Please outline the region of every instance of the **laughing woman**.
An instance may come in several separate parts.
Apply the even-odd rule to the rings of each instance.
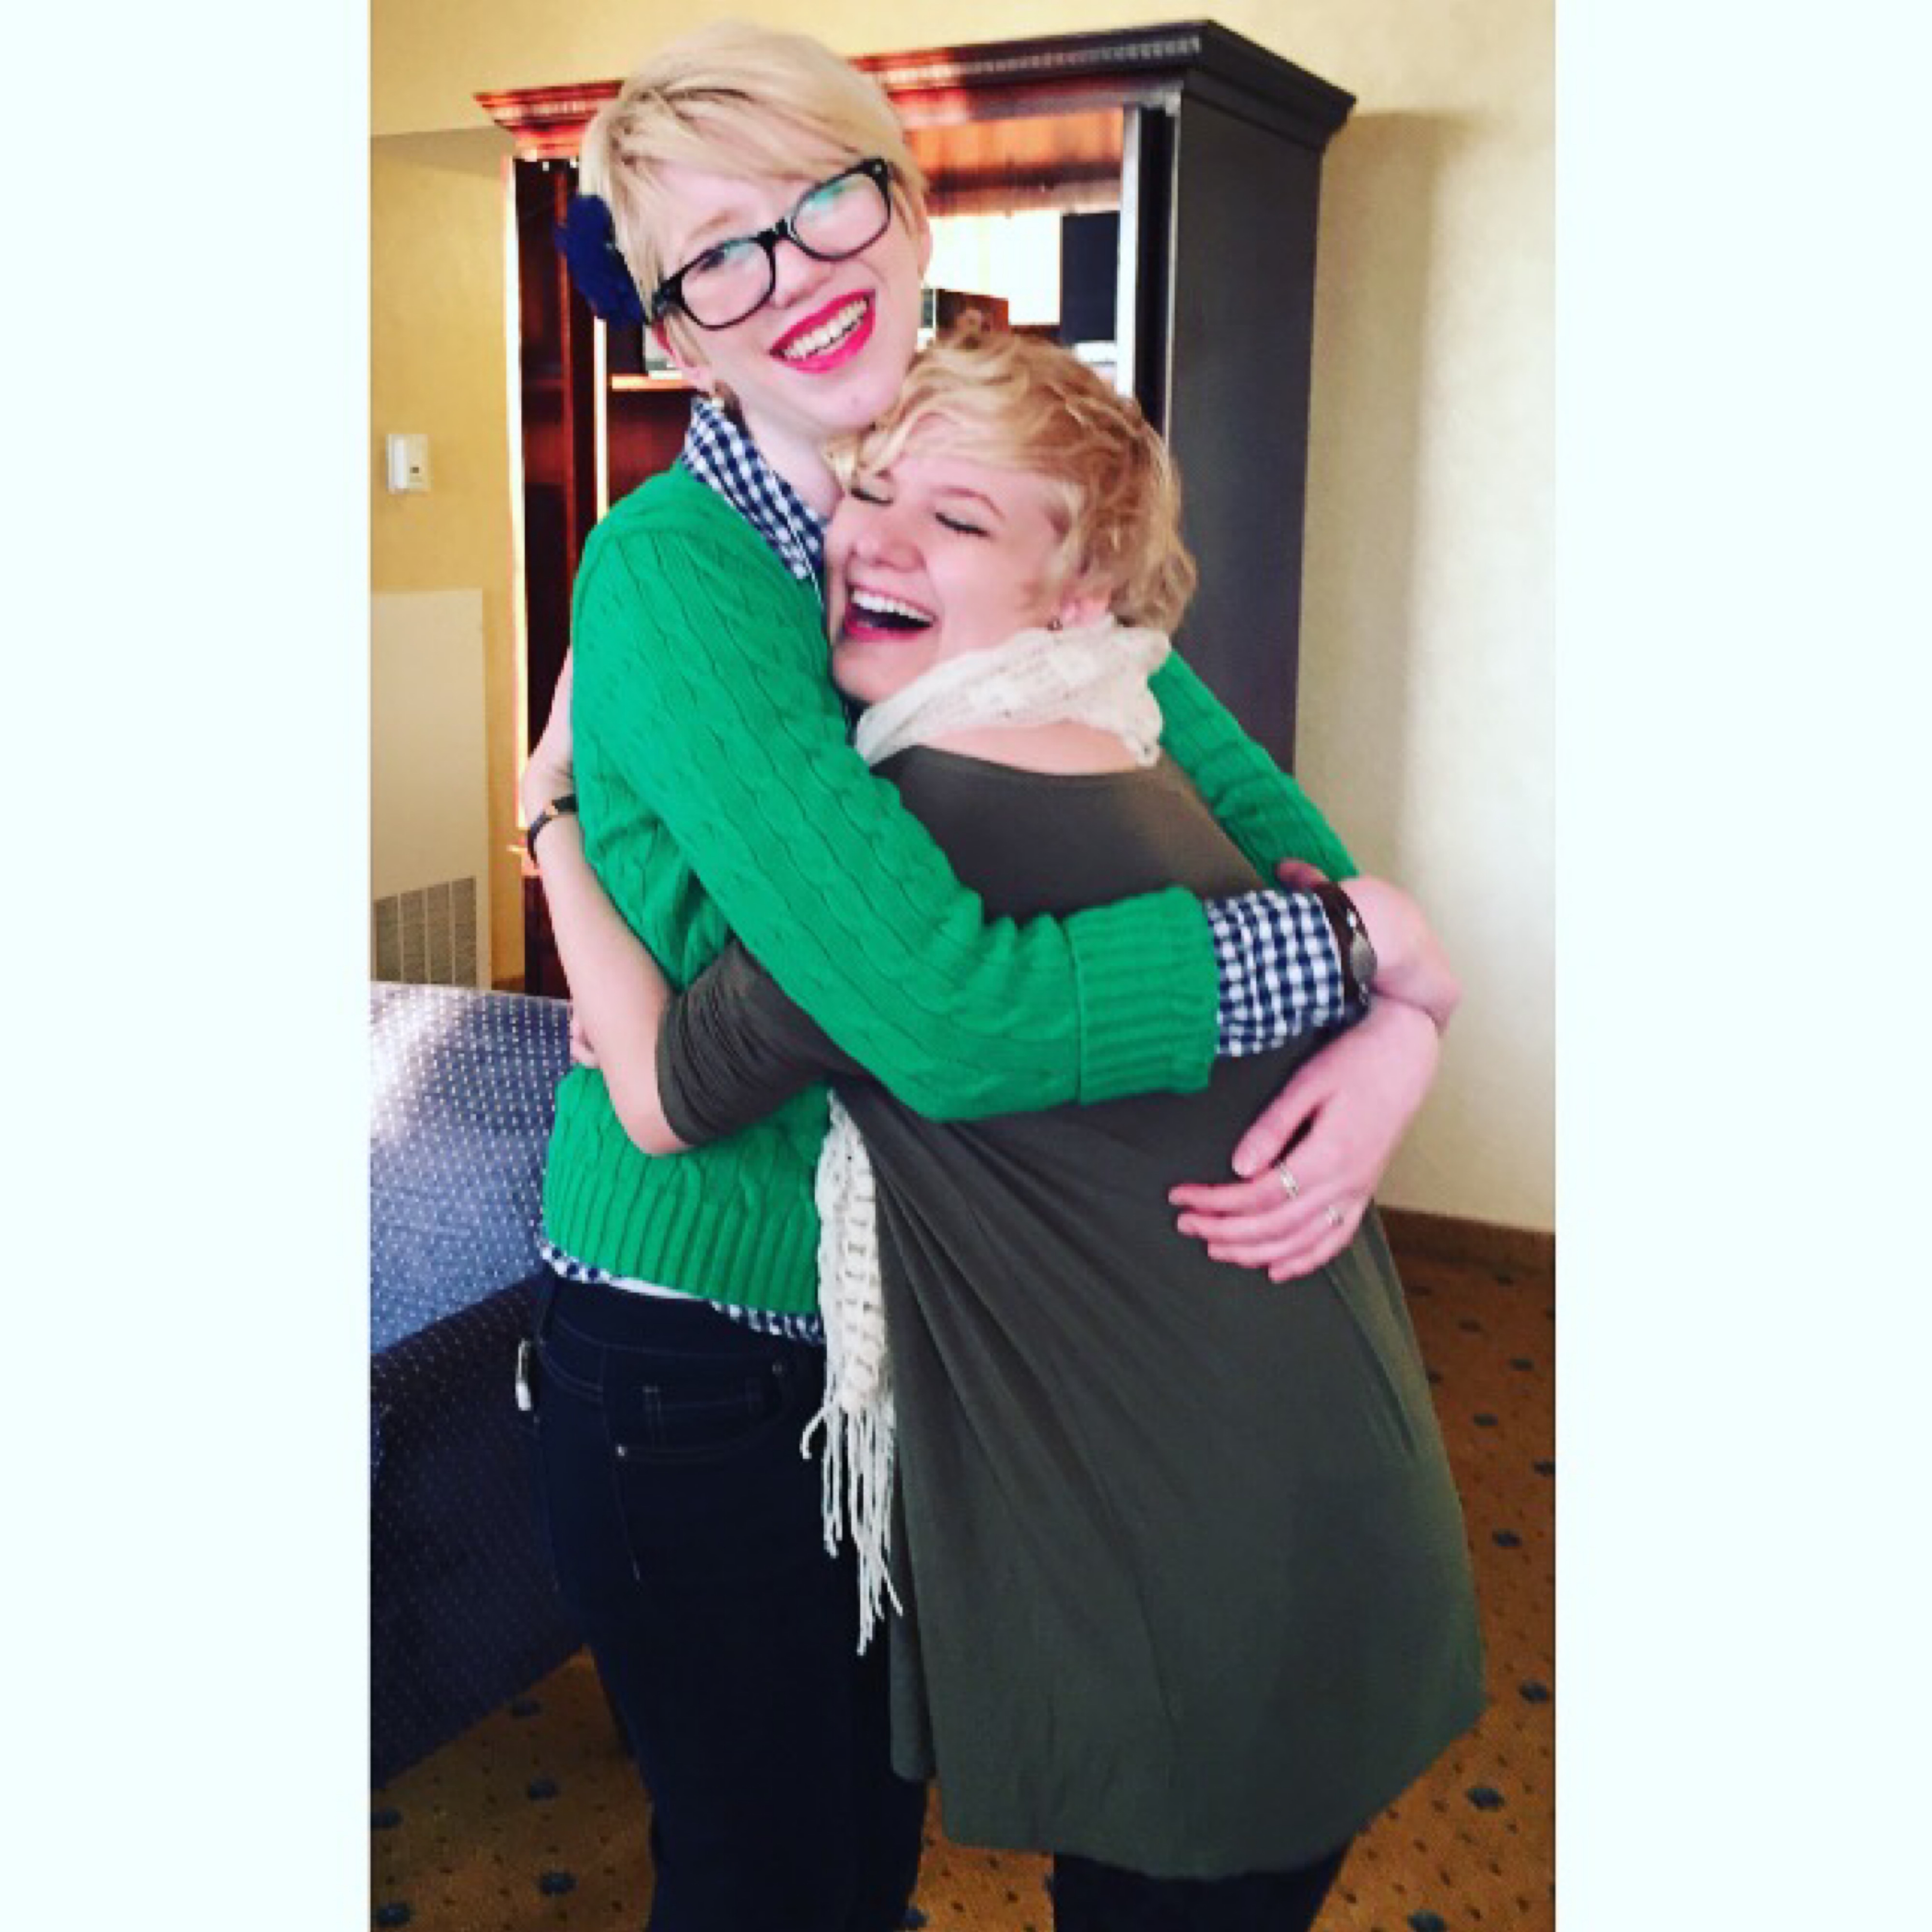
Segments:
[[[644,945],[676,986],[693,980],[736,933],[795,998],[902,1100],[936,1117],[961,1118],[1204,1085],[1218,1060],[1266,1048],[1340,1008],[1341,947],[1318,896],[1242,888],[1210,902],[1172,886],[1058,920],[992,918],[896,792],[851,749],[842,702],[828,681],[820,587],[824,525],[838,493],[823,447],[866,427],[892,401],[912,357],[928,236],[920,174],[883,94],[812,40],[727,26],[676,41],[634,74],[590,124],[567,246],[578,281],[608,316],[648,322],[700,392],[680,463],[614,507],[587,544],[574,594],[574,674],[524,779],[523,802],[574,994],[613,1066],[628,1058],[624,1020],[600,1006],[602,965]],[[853,1655],[851,1561],[820,1548],[818,1472],[796,1450],[824,1384],[812,1186],[827,1118],[824,1089],[810,1087],[730,1138],[676,1160],[650,1158],[627,1134],[627,1090],[586,1068],[562,1086],[544,1193],[546,1257],[530,1400],[559,1585],[578,1618],[652,1792],[655,1932],[886,1932],[899,1922],[917,1865],[922,1792],[890,1771],[881,1648]],[[1362,1077],[1331,1082],[1288,1176],[1214,1195],[1201,1233],[1256,1265],[1297,1266],[1342,1247],[1434,1070],[1436,1035],[1426,1015],[1390,1002],[1336,1048]],[[1321,818],[1176,658],[1155,678],[1166,745],[1262,872],[1290,857],[1351,869]],[[1264,1131],[1274,1154],[1300,1101]]]
[[[949,1832],[968,1844],[1053,1852],[1060,1932],[1291,1932],[1311,1924],[1352,1838],[1480,1711],[1480,1652],[1462,1520],[1399,1280],[1372,1215],[1340,1253],[1287,1289],[1262,1286],[1176,1234],[1163,1204],[1174,1184],[1206,1165],[1319,1040],[1217,1068],[1206,1090],[939,1124],[896,1100],[734,945],[664,1012],[654,1070],[620,1069],[663,1154],[739,1130],[814,1079],[831,1077],[843,1103],[821,1168],[821,1290],[836,1349],[830,1424],[860,1462],[830,1496],[832,1519],[880,1542],[896,1420],[902,1544],[891,1576],[896,1737],[901,1771],[938,1779]],[[1066,352],[1032,340],[968,331],[923,352],[892,411],[844,453],[848,488],[828,534],[833,679],[865,711],[856,740],[993,909],[1024,918],[1178,885],[1206,897],[1252,888],[1256,872],[1159,747],[1160,712],[1148,688],[1192,582],[1166,454],[1136,410]],[[1446,1019],[1456,992],[1432,947],[1412,944],[1399,897],[1360,880],[1346,893],[1392,960],[1373,983]]]

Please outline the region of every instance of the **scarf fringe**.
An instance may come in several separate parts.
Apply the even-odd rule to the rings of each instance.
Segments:
[[[904,1612],[890,1574],[896,1424],[881,1298],[874,1176],[862,1136],[835,1094],[829,1096],[830,1127],[820,1160],[814,1190],[821,1226],[818,1257],[821,1312],[827,1340],[825,1400],[801,1440],[801,1454],[810,1457],[815,1436],[823,1428],[822,1517],[826,1549],[835,1555],[849,1525],[859,1567],[859,1652],[866,1652],[886,1600]]]

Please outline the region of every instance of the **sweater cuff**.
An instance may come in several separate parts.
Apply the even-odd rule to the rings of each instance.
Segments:
[[[1198,897],[1178,888],[1112,905],[1087,909],[1066,922],[1075,962],[1080,1032],[1079,1100],[1088,1104],[1148,1092],[1196,1092],[1206,1085],[1214,1062],[1217,1024],[1217,970],[1213,940]]]

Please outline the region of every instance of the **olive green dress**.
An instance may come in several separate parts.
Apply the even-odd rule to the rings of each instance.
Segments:
[[[1206,1090],[942,1125],[912,1114],[866,1077],[739,949],[732,949],[682,997],[665,1029],[659,1066],[672,1124],[694,1141],[732,1130],[809,1078],[831,1073],[867,1142],[875,1172],[898,1447],[894,1577],[906,1614],[892,1618],[896,1762],[905,1775],[937,1777],[947,1832],[965,1844],[1075,1853],[1161,1876],[1204,1878],[1292,1868],[1328,1852],[1365,1825],[1480,1713],[1481,1652],[1463,1522],[1400,1285],[1375,1215],[1340,1257],[1290,1284],[1209,1260],[1202,1244],[1175,1232],[1168,1187],[1226,1173],[1234,1141],[1321,1037],[1281,1052],[1220,1064]],[[880,766],[993,912],[1063,910],[1178,882],[1209,896],[1250,889],[1256,878],[1175,768],[1054,778],[916,748]]]

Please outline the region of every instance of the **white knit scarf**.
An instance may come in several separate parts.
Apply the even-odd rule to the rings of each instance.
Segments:
[[[800,1445],[808,1456],[816,1431],[826,1428],[822,1506],[826,1548],[836,1553],[848,1519],[859,1564],[859,1651],[866,1650],[887,1596],[902,1611],[890,1573],[895,1416],[886,1349],[873,1172],[862,1138],[835,1094],[830,1100],[830,1126],[818,1166],[814,1196],[821,1225],[817,1264],[827,1356],[826,1395]],[[870,765],[907,748],[976,727],[1080,722],[1119,735],[1139,766],[1156,762],[1162,717],[1148,682],[1171,648],[1163,634],[1120,625],[1111,617],[1073,630],[1029,629],[989,651],[974,652],[940,664],[863,714],[854,734],[856,748]]]

